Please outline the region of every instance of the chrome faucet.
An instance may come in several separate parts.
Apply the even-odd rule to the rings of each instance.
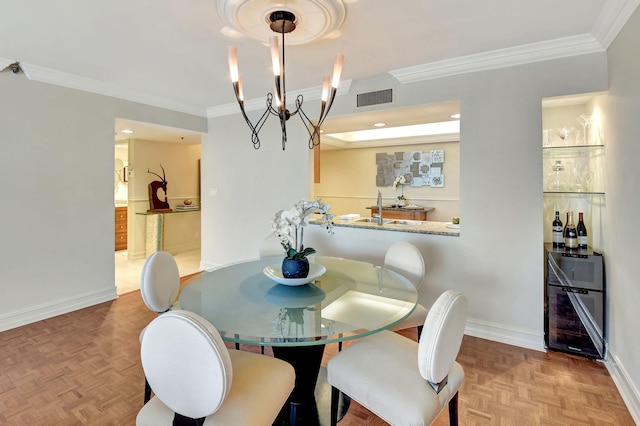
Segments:
[[[380,190],[378,190],[377,207],[378,205],[378,225],[382,225],[383,223],[383,217],[382,210],[383,212],[382,200],[382,196]]]

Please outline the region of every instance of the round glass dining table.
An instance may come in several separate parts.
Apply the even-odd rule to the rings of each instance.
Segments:
[[[334,257],[310,256],[311,269],[306,280],[282,279],[280,268],[282,257],[268,258],[232,264],[202,273],[189,281],[180,294],[179,301],[182,308],[200,314],[214,325],[224,340],[241,344],[271,346],[275,357],[283,359],[291,363],[296,371],[296,386],[290,398],[290,409],[295,411],[290,423],[305,424],[321,424],[320,418],[330,413],[319,413],[318,406],[327,404],[315,400],[319,397],[316,386],[325,344],[358,338],[387,329],[400,322],[412,312],[417,302],[417,291],[408,279],[398,273],[370,263]],[[288,423],[290,413],[286,411],[284,423]]]

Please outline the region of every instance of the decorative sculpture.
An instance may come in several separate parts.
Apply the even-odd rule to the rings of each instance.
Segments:
[[[169,204],[167,200],[167,183],[164,169],[160,163],[163,173],[162,178],[159,174],[152,172],[148,169],[148,173],[156,175],[161,181],[156,180],[151,182],[148,187],[149,195],[150,209],[147,211],[154,212],[161,212],[172,211]],[[160,200],[157,194],[159,189],[163,190],[165,195],[164,197],[164,201]]]

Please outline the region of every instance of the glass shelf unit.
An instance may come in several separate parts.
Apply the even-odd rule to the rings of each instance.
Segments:
[[[578,146],[565,146],[543,147],[543,192],[561,194],[565,193],[604,194],[604,145],[582,145]]]
[[[574,224],[578,219],[577,212],[584,212],[589,235],[588,240],[589,245],[600,238],[600,230],[592,227],[601,222],[605,204],[605,154],[604,145],[574,145],[564,146],[543,147],[543,181],[544,225],[545,241],[551,241],[551,226],[556,210],[560,212],[563,225],[566,221],[566,212],[574,211]]]

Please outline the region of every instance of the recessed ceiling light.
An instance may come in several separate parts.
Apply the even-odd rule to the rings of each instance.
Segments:
[[[450,118],[456,119],[460,119],[461,116],[460,113],[458,113],[450,115]]]
[[[121,130],[122,133],[127,134],[132,134],[135,132],[132,130],[128,129],[125,129]]]
[[[373,124],[374,127],[382,127],[386,126],[386,123],[382,122],[378,122]]]

